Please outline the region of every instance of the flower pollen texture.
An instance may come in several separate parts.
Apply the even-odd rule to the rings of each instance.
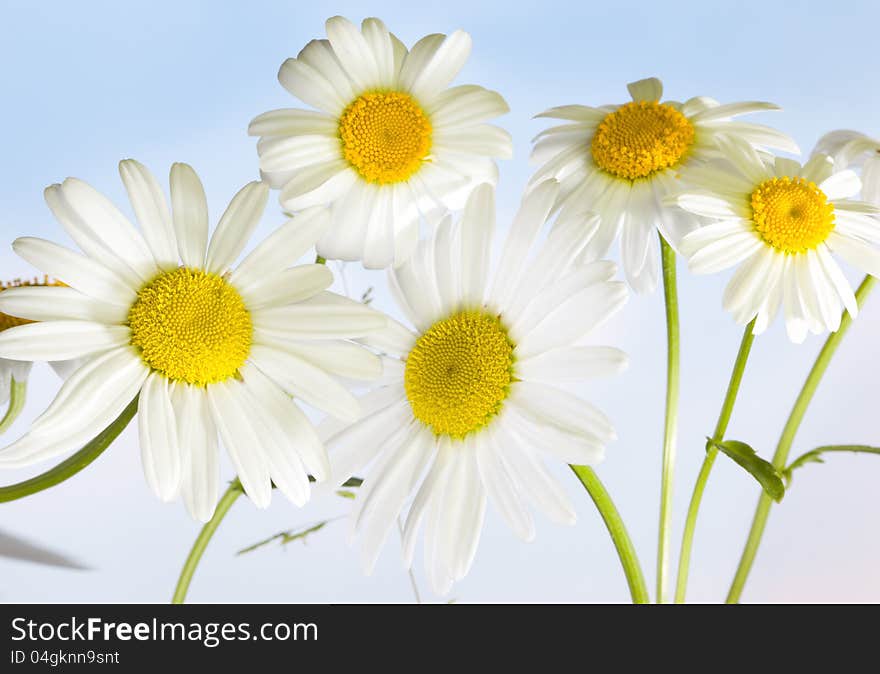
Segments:
[[[605,117],[596,130],[591,143],[591,153],[596,164],[605,171],[619,178],[633,180],[643,178],[676,165],[681,161],[693,143],[695,134],[693,125],[683,114],[668,104],[641,101],[627,103]]]
[[[428,117],[419,105],[409,94],[398,92],[369,92],[360,96],[342,113],[339,123],[339,133],[345,158],[366,182],[381,184],[390,184],[405,181],[418,171],[431,149],[432,141],[432,126]]]
[[[834,208],[825,195],[814,183],[800,177],[777,177],[763,181],[752,193],[750,200],[755,228],[767,244],[785,253],[800,253],[814,249],[825,240],[834,228]]]
[[[140,350],[143,361],[150,367],[170,379],[200,386],[221,382],[234,376],[245,363],[251,348],[253,328],[251,317],[239,292],[220,276],[195,269],[180,268],[160,275],[140,290],[128,316],[132,345]]]
[[[498,317],[479,311],[466,310],[437,322],[421,335],[407,357],[404,380],[406,393],[415,417],[431,428],[436,435],[446,435],[459,439],[487,425],[493,416],[497,414],[508,395],[513,376],[514,347]]]

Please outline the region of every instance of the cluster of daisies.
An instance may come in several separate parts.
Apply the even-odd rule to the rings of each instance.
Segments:
[[[776,108],[763,102],[721,103],[706,97],[664,102],[659,79],[630,83],[631,102],[597,106],[565,105],[540,114],[562,121],[537,136],[532,157],[538,166],[504,238],[495,223],[496,161],[512,156],[511,136],[491,122],[509,109],[501,95],[476,85],[450,86],[472,50],[467,33],[430,34],[408,48],[376,18],[357,25],[339,16],[327,21],[326,34],[283,63],[277,77],[286,90],[310,107],[268,111],[252,120],[262,179],[240,189],[211,232],[204,188],[192,167],[175,163],[170,170],[170,202],[155,175],[132,159],[118,167],[137,225],[96,189],[73,177],[45,189],[45,201],[79,251],[37,238],[19,238],[13,248],[48,280],[3,287],[0,293],[0,403],[36,360],[63,364],[70,372],[51,405],[22,437],[0,451],[0,468],[21,468],[74,451],[93,439],[135,401],[146,482],[163,502],[182,498],[193,517],[207,522],[217,504],[222,443],[246,493],[257,507],[268,507],[274,488],[300,507],[310,499],[310,481],[340,485],[355,474],[364,479],[351,515],[369,569],[399,517],[404,519],[404,557],[411,564],[422,527],[427,574],[438,594],[469,573],[489,501],[521,539],[535,536],[532,508],[563,524],[574,521],[574,507],[544,461],[595,466],[616,432],[603,412],[564,387],[625,368],[627,356],[614,347],[588,344],[591,333],[622,309],[629,291],[650,292],[658,285],[658,233],[699,275],[736,267],[722,300],[737,321],[762,332],[782,309],[791,340],[839,327],[842,307],[855,316],[858,307],[837,258],[864,272],[880,275],[880,195],[880,143],[850,131],[828,134],[804,166],[772,151],[798,152],[793,140],[772,128],[739,120],[740,115]],[[335,278],[324,260],[359,261],[369,269],[388,269],[387,281],[405,322],[329,290]],[[273,189],[288,220],[244,255]],[[606,256],[618,239],[625,283]],[[327,414],[317,428],[299,404]],[[295,265],[309,252],[317,262]],[[865,186],[851,168],[861,166]]]

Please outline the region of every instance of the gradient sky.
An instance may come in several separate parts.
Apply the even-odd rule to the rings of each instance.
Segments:
[[[249,119],[264,110],[297,105],[275,80],[278,66],[312,38],[324,36],[323,19],[338,13],[355,20],[379,15],[408,45],[426,33],[466,28],[474,38],[473,55],[457,82],[474,82],[502,92],[513,110],[501,123],[514,135],[515,159],[502,165],[498,222],[507,224],[529,173],[529,139],[545,126],[531,117],[549,106],[571,103],[599,104],[626,100],[625,83],[650,75],[661,77],[671,98],[710,95],[722,101],[772,100],[785,111],[752,117],[790,132],[806,153],[826,130],[850,127],[880,136],[875,36],[880,12],[875,3],[667,2],[663,3],[495,2],[392,3],[314,2],[13,2],[2,0],[0,25],[2,161],[0,165],[0,238],[6,242],[26,233],[65,240],[42,200],[42,188],[71,175],[86,179],[128,210],[116,162],[134,156],[163,177],[173,161],[187,161],[201,174],[215,218],[238,188],[258,175],[254,140],[244,133]],[[56,547],[93,568],[90,572],[66,572],[0,559],[0,601],[167,601],[197,528],[180,504],[161,506],[145,486],[133,428],[84,473],[51,491],[0,508],[0,530]],[[834,456],[827,464],[805,467],[773,514],[744,601],[880,601],[879,460],[869,456]],[[190,594],[192,601],[412,601],[412,591],[391,538],[372,577],[364,578],[347,543],[345,522],[336,522],[307,542],[235,557],[235,551],[272,534],[342,514],[349,503],[325,497],[300,510],[277,497],[269,511],[259,512],[243,500],[231,511],[202,562]],[[625,375],[584,386],[584,393],[612,417],[620,434],[599,471],[627,521],[653,590],[665,361],[662,294],[635,298],[598,340],[625,348],[632,360]],[[566,529],[539,517],[537,543],[522,545],[490,510],[473,571],[451,594],[459,601],[625,601],[628,596],[612,545],[588,499],[565,469],[558,468],[580,511],[578,525]],[[687,500],[720,405],[741,332],[719,306],[726,275],[695,277],[680,268],[683,344],[682,407],[675,517],[676,551]],[[794,446],[794,455],[828,443],[880,444],[876,412],[880,298],[871,299],[824,379]],[[756,341],[728,436],[748,441],[770,457],[785,417],[822,341],[812,336],[801,346],[790,345],[779,322]],[[712,602],[724,597],[759,494],[752,479],[722,456],[710,480],[697,532],[689,597]],[[44,365],[36,369],[27,411],[5,439],[15,438],[51,399],[58,382]],[[382,276],[349,266],[345,273],[353,292],[376,285],[378,306],[391,309]],[[34,273],[4,243],[0,247],[0,279]],[[264,235],[283,220],[271,206],[258,234]],[[3,474],[3,483],[18,480],[40,469]],[[430,597],[419,560],[415,574],[424,596]]]

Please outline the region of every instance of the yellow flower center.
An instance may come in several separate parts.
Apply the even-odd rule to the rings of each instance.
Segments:
[[[410,95],[400,92],[370,92],[360,96],[342,112],[339,123],[339,133],[345,158],[365,180],[372,183],[385,184],[407,181],[418,170],[432,148],[432,127],[428,117],[419,105]]]
[[[7,283],[0,282],[0,292],[6,289],[25,286],[62,286],[66,285],[57,281],[49,281],[48,277],[44,277],[42,281],[35,279],[31,281],[14,280],[14,281]],[[0,312],[0,333],[10,328],[35,322],[30,320],[21,318]]]
[[[591,153],[598,166],[617,177],[632,180],[648,177],[654,173],[677,165],[683,158],[693,143],[695,134],[693,125],[683,114],[668,104],[641,101],[627,103],[605,117],[598,127],[591,143]]]
[[[407,356],[404,381],[406,393],[415,417],[433,430],[435,434],[461,438],[485,426],[500,410],[513,380],[513,346],[499,318],[480,311],[463,311],[436,323],[421,336]]]
[[[233,377],[244,364],[250,351],[253,330],[251,317],[239,293],[221,276],[194,269],[180,268],[160,275],[141,289],[128,315],[132,345],[139,349],[144,363],[168,378],[200,386],[216,383]]]
[[[761,183],[751,194],[752,219],[759,234],[770,246],[787,253],[801,253],[815,248],[825,240],[834,227],[834,208],[825,195],[814,183],[800,177],[783,177],[769,179]]]

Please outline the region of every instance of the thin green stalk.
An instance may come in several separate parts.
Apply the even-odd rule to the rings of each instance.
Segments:
[[[634,547],[619,513],[616,508],[610,496],[596,473],[589,467],[571,465],[572,469],[591,497],[604,521],[613,541],[622,565],[634,604],[646,604],[651,602],[640,564]]]
[[[667,599],[670,542],[677,432],[680,379],[680,337],[675,252],[660,234],[667,332],[667,384],[661,480],[661,491],[657,561],[657,582],[656,597],[658,603],[666,603]]]
[[[840,327],[836,332],[829,335],[808,375],[785,425],[773,458],[773,465],[781,470],[785,467],[792,444],[804,416],[818,386],[835,352],[852,324],[852,320],[848,313],[844,312]],[[727,603],[735,603],[739,601],[759,547],[773,501],[763,492],[760,497],[751,528],[733,581],[726,599]],[[877,280],[868,274],[855,293],[860,309]]]
[[[115,421],[78,452],[47,472],[26,481],[5,487],[0,487],[0,503],[12,501],[43,491],[63,482],[80,472],[100,456],[121,433],[127,426],[137,411],[137,397],[126,408]]]
[[[0,422],[0,436],[9,429],[21,413],[25,405],[27,388],[27,384],[26,380],[20,383],[12,376],[10,384],[10,396],[7,410],[4,416]]]
[[[221,498],[211,520],[205,524],[195,541],[182,569],[172,600],[172,604],[184,604],[191,581],[204,552],[220,524],[236,500],[244,493],[239,481],[235,479]]]
[[[687,514],[680,552],[677,583],[675,597],[676,603],[684,603],[688,579],[690,559],[697,518],[703,495],[709,476],[718,453],[717,448],[710,444],[707,448],[705,457],[694,488]],[[737,397],[747,361],[754,341],[754,320],[746,326],[733,369],[726,394],[712,438],[713,442],[721,442],[724,438]]]

